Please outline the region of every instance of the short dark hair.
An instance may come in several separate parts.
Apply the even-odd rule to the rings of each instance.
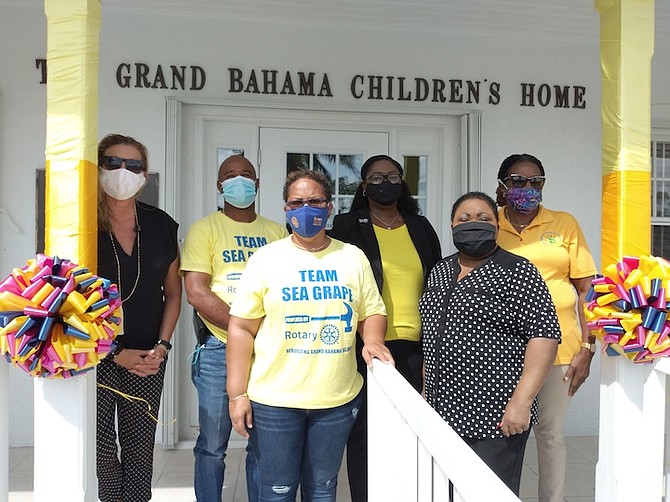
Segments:
[[[502,180],[508,175],[511,167],[520,162],[529,162],[536,165],[539,169],[542,176],[545,176],[545,171],[543,166],[540,160],[534,156],[526,153],[521,154],[514,154],[507,157],[502,163],[499,169],[497,179]]]
[[[452,207],[451,214],[451,221],[453,222],[457,209],[461,204],[467,200],[474,199],[478,199],[483,201],[487,203],[491,209],[495,219],[498,221],[498,214],[496,204],[492,198],[488,195],[482,192],[477,191],[473,191],[462,195],[458,198]]]
[[[288,193],[291,186],[299,180],[305,178],[310,179],[318,183],[322,188],[325,198],[329,203],[332,199],[332,192],[333,194],[332,184],[328,178],[321,172],[307,169],[298,169],[290,172],[287,176],[283,189],[283,199],[286,203],[288,200]]]

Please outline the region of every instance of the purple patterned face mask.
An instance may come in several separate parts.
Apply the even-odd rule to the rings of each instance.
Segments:
[[[542,200],[542,190],[535,188],[506,188],[504,196],[508,205],[509,206],[520,214],[530,214],[537,208]]]

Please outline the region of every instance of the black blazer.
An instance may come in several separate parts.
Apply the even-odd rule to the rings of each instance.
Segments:
[[[327,233],[333,238],[353,244],[363,250],[370,262],[380,293],[383,285],[383,276],[380,249],[372,225],[367,206],[347,213],[335,216],[332,229]],[[433,266],[442,258],[439,239],[431,224],[425,217],[400,210],[407,226],[410,237],[418,253],[423,267],[424,284]]]

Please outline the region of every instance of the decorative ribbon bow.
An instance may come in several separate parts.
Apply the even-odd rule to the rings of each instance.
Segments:
[[[117,286],[107,279],[96,276],[87,269],[70,261],[40,254],[21,269],[15,268],[7,278],[0,283],[0,352],[8,361],[28,372],[31,376],[49,378],[66,378],[94,368],[114,347],[114,340],[121,329],[122,317],[121,301]]]

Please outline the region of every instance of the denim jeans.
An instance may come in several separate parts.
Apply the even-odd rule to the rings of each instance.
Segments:
[[[264,502],[294,501],[299,485],[301,489],[301,500],[305,502],[320,501],[335,502],[338,473],[341,465],[344,450],[348,436],[364,397],[360,393],[356,398],[344,405],[335,408],[311,410],[269,406],[252,402],[253,426],[250,430],[249,445],[258,463],[260,479],[260,500]]]
[[[199,433],[194,449],[195,464],[194,475],[194,486],[197,502],[220,502],[223,487],[225,466],[224,460],[232,427],[228,407],[229,401],[226,389],[227,366],[226,361],[226,345],[211,334],[205,338],[205,344],[196,346],[191,372],[191,376],[198,393]],[[246,473],[248,500],[252,502],[259,502],[259,481],[256,461],[247,445]]]
[[[226,363],[226,345],[211,334],[202,345],[197,346],[194,356],[191,376],[198,393],[199,433],[194,449],[195,464],[194,483],[196,498],[198,502],[220,502],[223,485],[225,468],[224,459],[232,427],[229,415],[226,387],[227,368]]]

